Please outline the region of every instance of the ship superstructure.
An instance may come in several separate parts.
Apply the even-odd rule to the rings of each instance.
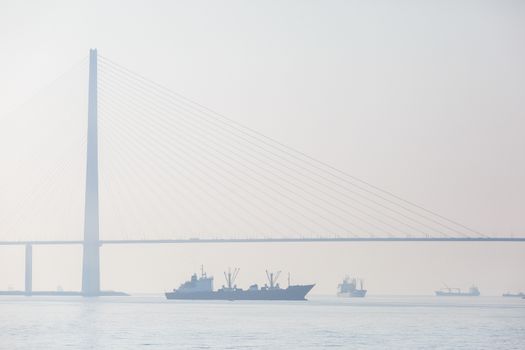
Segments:
[[[187,281],[180,285],[177,291],[182,294],[189,293],[196,293],[205,292],[213,290],[213,277],[208,277],[204,270],[201,266],[201,275],[199,278],[195,272],[191,277],[189,281]]]
[[[337,295],[341,297],[365,297],[367,290],[363,288],[363,280],[361,279],[353,278],[346,276],[341,284],[338,285],[338,291]],[[359,283],[359,289],[358,286],[358,281]]]

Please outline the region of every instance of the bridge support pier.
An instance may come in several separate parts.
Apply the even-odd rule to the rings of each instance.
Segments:
[[[32,245],[28,243],[28,244],[25,245],[25,295],[28,296],[32,295]]]
[[[90,52],[88,106],[87,155],[86,180],[84,222],[83,261],[82,282],[82,295],[91,297],[100,295],[100,279],[99,256],[100,243],[99,238],[99,204],[98,171],[97,100],[97,50],[93,48]]]
[[[83,249],[83,260],[82,283],[82,295],[86,297],[94,297],[100,295],[100,282],[99,259],[99,242],[84,242]]]

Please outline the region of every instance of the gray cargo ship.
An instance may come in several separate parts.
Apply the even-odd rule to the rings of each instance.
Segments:
[[[358,280],[355,278],[351,278],[348,276],[344,278],[342,283],[338,285],[338,291],[337,295],[341,297],[365,297],[367,290],[363,289],[363,280],[361,279],[359,280],[360,288],[357,287]]]
[[[435,291],[436,296],[479,296],[480,294],[479,289],[475,286],[470,287],[468,291],[469,292],[463,292],[458,288],[451,288],[447,286],[447,287],[441,290],[437,291]]]
[[[235,280],[239,272],[238,268],[224,273],[227,285],[215,291],[213,289],[213,277],[209,277],[201,268],[201,275],[199,278],[196,273],[192,275],[190,280],[182,284],[171,292],[165,292],[166,299],[193,300],[306,300],[305,296],[314,286],[314,284],[304,285],[290,285],[286,288],[281,288],[277,282],[280,272],[274,273],[266,271],[269,285],[266,284],[260,288],[257,284],[253,284],[246,290],[237,287]]]

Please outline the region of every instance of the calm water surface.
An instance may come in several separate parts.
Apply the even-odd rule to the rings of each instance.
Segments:
[[[262,349],[323,349],[332,348],[355,349],[525,349],[525,300],[496,297],[461,298],[413,297],[368,297],[364,299],[344,299],[332,297],[311,297],[309,302],[288,302],[168,301],[159,296],[140,296],[92,299],[49,297],[5,297],[0,297],[0,349]]]

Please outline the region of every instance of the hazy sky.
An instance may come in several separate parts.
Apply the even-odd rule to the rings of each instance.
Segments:
[[[7,114],[88,54],[89,48],[96,47],[101,54],[229,117],[323,161],[490,235],[525,235],[525,161],[525,4],[521,1],[177,1],[57,1],[39,2],[1,1],[0,6],[0,36],[2,60],[0,67],[0,116]],[[241,266],[240,285],[262,281],[264,268],[291,270],[299,282],[319,282],[314,293],[333,293],[339,279],[346,273],[363,275],[371,293],[429,293],[443,282],[464,288],[477,282],[482,292],[497,294],[507,289],[525,289],[525,279],[519,269],[525,262],[525,246],[505,244],[405,244],[331,244],[295,246],[192,246],[133,248],[103,248],[103,288],[153,292],[174,287],[204,262],[220,281],[221,271],[228,266]],[[80,248],[35,248],[35,288],[80,288]],[[11,196],[25,183],[16,177],[15,162],[38,147],[27,143],[13,147],[11,141],[41,139],[48,126],[33,113],[34,122],[23,127],[8,117],[1,117],[3,126],[0,159],[6,170],[0,189]],[[23,286],[23,251],[19,248],[0,248],[0,288]],[[73,108],[82,106],[71,102],[84,96],[85,88],[67,100]],[[82,82],[82,67],[72,81]],[[3,210],[10,205],[4,201],[0,206]],[[58,140],[53,147],[64,148]]]

